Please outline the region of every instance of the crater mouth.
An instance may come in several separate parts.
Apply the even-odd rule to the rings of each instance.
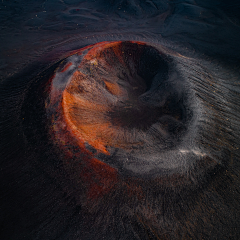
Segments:
[[[152,155],[155,160],[159,153],[176,148],[187,129],[188,122],[191,118],[186,109],[187,101],[183,81],[174,68],[171,57],[162,52],[155,47],[144,42],[130,41],[114,41],[112,42],[101,42],[76,51],[61,63],[53,78],[47,106],[47,111],[53,118],[55,133],[58,139],[64,138],[60,135],[67,129],[68,133],[77,141],[80,147],[102,161],[116,167],[122,160],[112,161],[112,154],[118,152],[116,159],[146,159],[147,163]],[[67,142],[65,136],[63,142]]]

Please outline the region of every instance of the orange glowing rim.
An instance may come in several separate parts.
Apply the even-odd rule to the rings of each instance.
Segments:
[[[119,170],[119,166],[124,166],[121,171],[125,174],[137,174],[145,171],[145,165],[147,169],[146,175],[153,171],[158,172],[161,167],[168,169],[169,165],[166,160],[169,150],[172,157],[178,152],[178,146],[187,132],[187,126],[191,119],[187,117],[184,107],[189,102],[187,97],[183,102],[181,98],[188,89],[186,84],[177,71],[173,70],[173,59],[161,50],[161,46],[157,47],[143,42],[117,41],[113,42],[101,42],[72,52],[59,64],[51,81],[50,93],[45,106],[50,120],[50,133],[58,147],[72,159],[80,162],[91,159],[98,162],[103,162]],[[173,167],[181,165],[175,158]],[[156,165],[161,166],[156,170]]]
[[[110,155],[110,154],[106,147],[108,146],[115,147],[121,147],[133,144],[140,144],[140,142],[135,139],[129,142],[126,138],[124,131],[120,130],[118,126],[113,126],[109,119],[108,112],[111,111],[111,107],[120,99],[121,100],[128,98],[128,91],[117,83],[112,80],[109,80],[101,76],[97,80],[93,78],[94,73],[96,73],[99,65],[103,66],[104,64],[111,72],[111,67],[105,60],[106,55],[110,49],[112,53],[123,67],[126,67],[123,55],[122,44],[121,40],[116,42],[104,42],[88,47],[90,49],[83,59],[77,70],[73,75],[68,85],[63,92],[62,97],[62,107],[65,120],[74,135],[83,142],[88,143],[98,151],[105,154]],[[133,41],[131,42],[142,46],[146,43]],[[79,56],[82,52],[78,52]],[[69,67],[69,63],[65,68]]]

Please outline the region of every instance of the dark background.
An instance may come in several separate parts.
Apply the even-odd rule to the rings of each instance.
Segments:
[[[0,101],[1,116],[0,120],[0,167],[1,201],[0,214],[1,219],[0,238],[4,239],[44,239],[102,239],[107,235],[97,236],[90,232],[82,238],[80,230],[85,215],[79,216],[80,207],[76,205],[76,201],[63,191],[63,185],[58,185],[43,169],[31,166],[31,159],[37,155],[29,150],[19,127],[19,119],[23,95],[27,88],[28,84],[23,78],[28,74],[34,76],[38,65],[42,65],[44,61],[54,62],[61,58],[64,51],[99,40],[111,40],[123,36],[144,37],[149,40],[159,38],[172,48],[180,51],[198,55],[206,59],[212,59],[224,63],[227,69],[235,68],[239,69],[240,55],[240,5],[239,1],[214,0],[210,1],[205,0],[171,1],[164,0],[142,1],[138,0],[120,1],[109,0],[89,1],[72,0],[20,1],[1,0],[0,5],[0,78],[1,82]],[[221,224],[214,229],[211,237],[199,234],[199,239],[238,239],[237,223],[229,226],[227,221],[221,230]],[[239,199],[225,197],[220,204],[216,199],[216,209],[225,206],[221,211],[219,218],[224,215],[232,223],[240,213],[233,210],[235,206],[239,205]],[[126,235],[120,239],[154,239],[151,234],[144,232],[142,227],[131,230],[132,224],[126,220],[125,220]],[[226,182],[220,183],[224,190],[235,181],[224,178]],[[212,227],[204,223],[204,219],[199,219],[199,226],[204,226],[207,230]],[[236,181],[233,189],[239,193],[239,187]],[[108,234],[108,239],[114,239],[114,232]],[[131,235],[135,232],[139,232],[139,236]],[[191,201],[198,202],[198,198]],[[226,211],[232,208],[232,212]],[[212,217],[206,216],[207,220]],[[203,205],[205,200],[201,200]]]
[[[2,0],[0,4],[0,61],[1,79],[2,79],[17,72],[28,64],[35,60],[40,56],[72,38],[76,37],[77,35],[90,37],[98,35],[114,34],[127,32],[136,35],[152,35],[176,42],[178,44],[182,44],[187,47],[191,47],[207,55],[220,54],[227,58],[235,57],[239,58],[240,47],[239,46],[239,28],[240,20],[239,13],[240,9],[238,1],[215,0],[211,1],[204,0],[172,1],[163,0],[143,1],[138,0],[126,1],[103,0],[95,1],[52,0],[40,1],[12,1]]]

